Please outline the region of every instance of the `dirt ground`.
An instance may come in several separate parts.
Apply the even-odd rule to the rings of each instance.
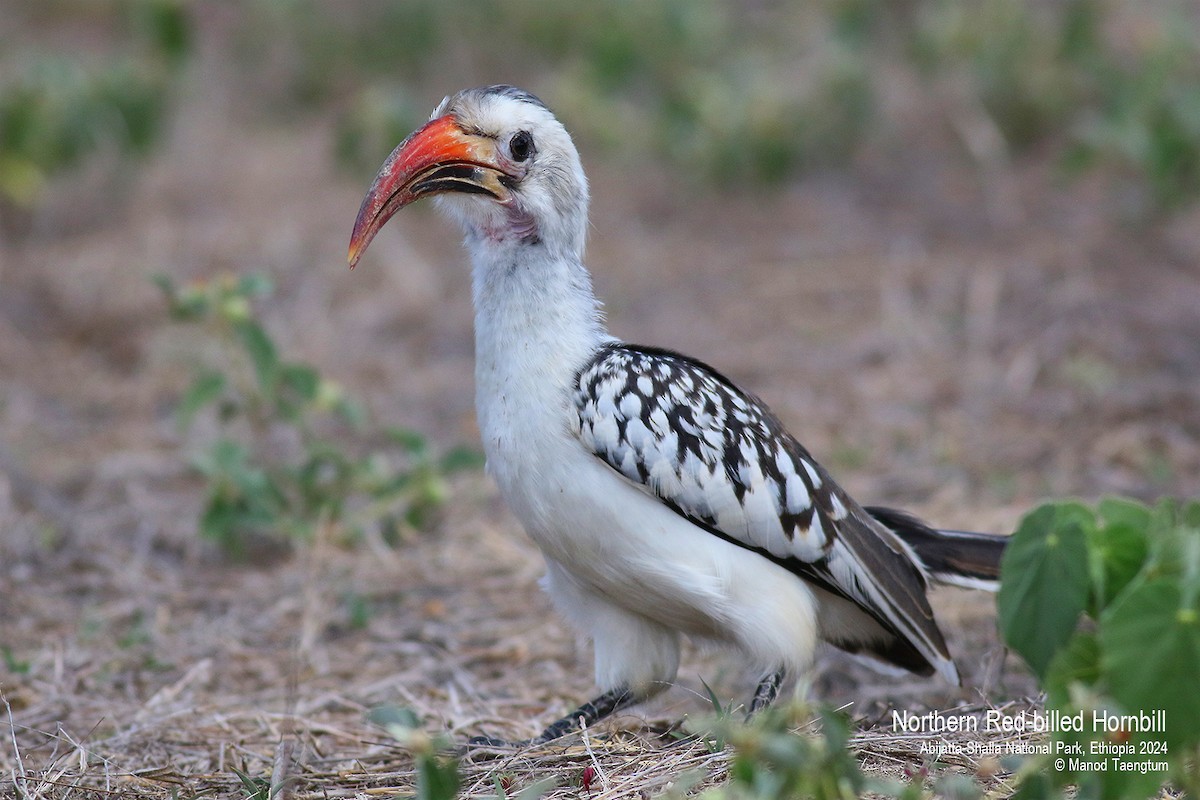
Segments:
[[[343,265],[348,232],[370,175],[350,177],[332,166],[331,125],[321,120],[262,125],[228,113],[228,97],[197,95],[180,109],[169,144],[128,181],[84,174],[64,180],[23,232],[5,235],[0,261],[0,721],[0,797],[237,796],[245,792],[237,771],[261,779],[286,766],[295,797],[374,797],[412,790],[412,760],[365,715],[381,704],[412,707],[432,733],[528,737],[592,692],[589,649],[565,628],[537,587],[541,561],[482,473],[456,478],[442,525],[396,549],[371,540],[354,549],[320,539],[281,559],[233,565],[195,534],[202,493],[172,411],[190,373],[189,334],[170,324],[150,276],[165,271],[181,281],[256,270],[273,276],[279,290],[263,312],[289,357],[310,361],[390,423],[422,431],[440,448],[474,441],[470,286],[456,232],[425,207],[409,209],[389,225],[355,273]],[[853,172],[812,175],[776,193],[698,190],[670,171],[584,155],[595,197],[589,259],[613,332],[629,340],[680,349],[706,360],[767,400],[810,450],[863,502],[903,506],[943,526],[1006,532],[1039,500],[1066,495],[1200,496],[1200,210],[1150,224],[1122,222],[1122,200],[1106,181],[1067,183],[1038,158],[985,174],[965,158],[861,164]],[[502,774],[519,786],[552,775],[558,796],[577,796],[584,767],[600,766],[592,797],[657,795],[687,769],[704,768],[717,781],[726,756],[668,731],[707,708],[702,679],[727,700],[746,701],[753,681],[731,658],[688,650],[677,688],[589,733],[532,753],[467,759],[464,791],[490,795]],[[940,710],[1024,701],[1033,684],[996,642],[991,596],[943,589],[934,601],[966,678],[964,688],[878,674],[836,653],[822,656],[811,694],[847,707],[860,724],[863,754],[884,772],[921,763],[913,745],[886,737],[890,709]]]

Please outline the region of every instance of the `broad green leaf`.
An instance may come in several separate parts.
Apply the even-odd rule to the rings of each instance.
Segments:
[[[1052,773],[1048,770],[1040,770],[1033,772],[1024,772],[1017,790],[1012,796],[1012,800],[1048,800],[1052,798],[1062,798],[1061,794],[1056,792],[1051,777]]]
[[[1094,687],[1100,676],[1100,645],[1094,632],[1077,631],[1064,648],[1060,649],[1050,663],[1043,682],[1048,698],[1047,706],[1067,709],[1070,697],[1070,688],[1073,683],[1080,683]]]
[[[1089,542],[1094,568],[1093,578],[1096,604],[1093,614],[1098,615],[1142,572],[1151,554],[1151,540],[1162,525],[1163,509],[1150,507],[1130,499],[1118,497],[1106,497],[1099,502],[1096,509],[1103,523]]]
[[[1200,671],[1200,608],[1186,603],[1179,582],[1165,578],[1146,582],[1124,595],[1102,617],[1099,632],[1102,674],[1114,698],[1129,713],[1150,712],[1161,708],[1166,711],[1167,741],[1174,748],[1200,742]]]
[[[1110,525],[1124,523],[1144,531],[1150,527],[1153,514],[1152,510],[1143,504],[1136,501],[1120,497],[1105,497],[1097,504],[1097,511],[1104,522]]]
[[[1200,529],[1188,523],[1189,510],[1193,504],[1181,505],[1173,500],[1165,499],[1155,506],[1149,539],[1150,553],[1144,573],[1148,579],[1169,577],[1179,580],[1188,594],[1197,591],[1200,580]]]
[[[1104,610],[1140,572],[1149,554],[1149,541],[1145,522],[1139,525],[1123,520],[1110,523],[1094,530],[1089,538],[1090,553],[1099,565],[1098,574],[1093,575],[1098,610]]]
[[[1091,593],[1088,569],[1087,532],[1095,528],[1094,516],[1087,507],[1077,503],[1044,504],[1024,518],[1007,546],[1001,565],[1001,586],[997,598],[1000,626],[1006,640],[1027,662],[1041,679],[1055,653],[1066,644],[1074,631]]]
[[[223,374],[211,371],[204,371],[197,376],[181,399],[177,411],[179,427],[186,430],[190,425],[196,413],[205,406],[216,400],[224,391],[226,384]]]
[[[1200,501],[1190,501],[1181,507],[1179,513],[1179,519],[1181,524],[1189,528],[1200,530]]]

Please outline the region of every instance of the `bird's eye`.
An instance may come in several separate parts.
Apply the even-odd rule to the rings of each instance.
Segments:
[[[530,133],[526,131],[518,131],[511,139],[509,143],[510,156],[514,161],[523,162],[529,159],[535,151],[533,139]]]

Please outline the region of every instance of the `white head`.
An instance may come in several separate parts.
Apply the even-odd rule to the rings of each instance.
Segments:
[[[510,86],[491,86],[463,91],[441,102],[428,123],[403,141],[384,162],[360,209],[349,249],[349,263],[354,266],[378,230],[402,207],[423,196],[438,195],[439,206],[461,223],[470,245],[506,248],[543,247],[556,257],[581,258],[587,225],[587,185],[577,151],[567,131],[542,102],[533,95]]]

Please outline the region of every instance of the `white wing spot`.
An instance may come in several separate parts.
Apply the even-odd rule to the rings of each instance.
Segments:
[[[621,399],[619,405],[620,414],[625,418],[629,420],[636,420],[641,418],[642,402],[640,397],[632,393],[627,393]]]
[[[834,492],[830,494],[831,509],[830,516],[832,520],[840,520],[847,517],[848,511],[840,499],[838,493]]]
[[[786,492],[788,500],[786,511],[790,514],[799,514],[808,508],[812,504],[808,493],[808,489],[799,475],[792,471],[786,478]]]
[[[822,484],[821,478],[811,463],[805,458],[800,458],[799,460],[810,477],[813,489],[815,490],[820,488]]]

